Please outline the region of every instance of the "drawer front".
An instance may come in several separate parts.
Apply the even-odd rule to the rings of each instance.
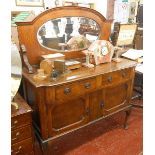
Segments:
[[[102,78],[102,85],[106,86],[109,85],[114,84],[125,81],[126,80],[130,79],[132,74],[133,70],[132,68],[126,68],[128,69],[124,69],[117,71],[108,73],[103,75]]]
[[[23,126],[31,123],[31,114],[30,113],[26,113],[26,114],[16,116],[16,117],[11,118],[11,129],[16,129],[14,128],[22,127]]]
[[[29,126],[23,127],[12,131],[11,134],[11,143],[13,144],[20,141],[31,137],[32,136],[32,132],[31,129],[32,131],[31,127],[32,128],[29,124]]]
[[[96,79],[94,78],[89,79],[83,80],[78,82],[79,90],[81,93],[85,93],[90,92],[96,88]]]
[[[77,83],[75,82],[71,84],[62,85],[57,87],[56,86],[55,93],[55,97],[56,101],[57,101],[60,102],[58,101],[62,102],[67,99],[70,99],[74,97],[79,95],[78,92],[79,94],[79,89]]]
[[[96,88],[96,82],[95,78],[91,78],[91,79],[82,80],[80,81],[74,82],[70,84],[63,85],[56,87],[55,92],[55,97],[56,101],[60,102],[59,101],[69,100],[74,98],[80,95],[82,95],[86,93],[91,91]]]
[[[33,151],[33,143],[32,138],[30,138],[25,140],[21,142],[19,142],[17,143],[12,145],[11,148],[11,155],[24,155],[29,153]]]

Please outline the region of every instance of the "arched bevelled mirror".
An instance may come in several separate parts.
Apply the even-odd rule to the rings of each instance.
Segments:
[[[100,32],[100,28],[97,22],[89,18],[83,17],[79,17],[73,16],[75,17],[64,17],[50,20],[45,23],[38,29],[37,38],[41,46],[42,46],[47,49],[56,50],[56,51],[59,50],[59,52],[64,52],[82,50],[88,48],[91,43],[99,38]]]

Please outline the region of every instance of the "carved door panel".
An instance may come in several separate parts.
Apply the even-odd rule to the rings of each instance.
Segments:
[[[101,106],[103,110],[104,115],[106,115],[114,112],[121,109],[122,108],[129,104],[129,102],[131,91],[131,81],[129,81],[127,82],[118,84],[118,85],[106,87],[107,88],[103,89],[102,93],[103,99],[101,105]]]
[[[69,131],[76,128],[81,126],[87,123],[89,118],[89,108],[88,103],[89,105],[88,97],[80,97],[73,100],[67,100],[64,102],[60,103],[60,102],[55,104],[52,108],[51,111],[51,117],[49,121],[50,129],[50,136],[52,136],[60,134],[64,132]]]

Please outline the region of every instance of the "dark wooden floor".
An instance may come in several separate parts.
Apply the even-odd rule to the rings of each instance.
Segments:
[[[143,109],[141,108],[133,108],[128,122],[129,126],[128,130],[124,130],[122,126],[124,120],[125,114],[126,113],[121,113],[114,115],[114,116],[98,122],[94,124],[64,136],[54,141],[50,148],[50,154],[53,155],[142,155],[143,145]],[[38,144],[36,140],[35,146],[36,150],[36,155],[41,155],[40,149]],[[139,104],[142,104],[142,100],[141,100],[136,99],[132,101]]]

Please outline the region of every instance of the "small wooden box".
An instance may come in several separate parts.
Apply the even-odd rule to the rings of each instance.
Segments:
[[[41,58],[42,60],[47,59],[51,61],[60,60],[64,60],[65,59],[65,55],[64,55],[60,53],[54,53],[56,54],[52,54],[42,55]]]
[[[65,67],[65,61],[63,60],[55,60],[54,63],[54,69],[58,71],[60,73],[64,73],[66,68]]]

